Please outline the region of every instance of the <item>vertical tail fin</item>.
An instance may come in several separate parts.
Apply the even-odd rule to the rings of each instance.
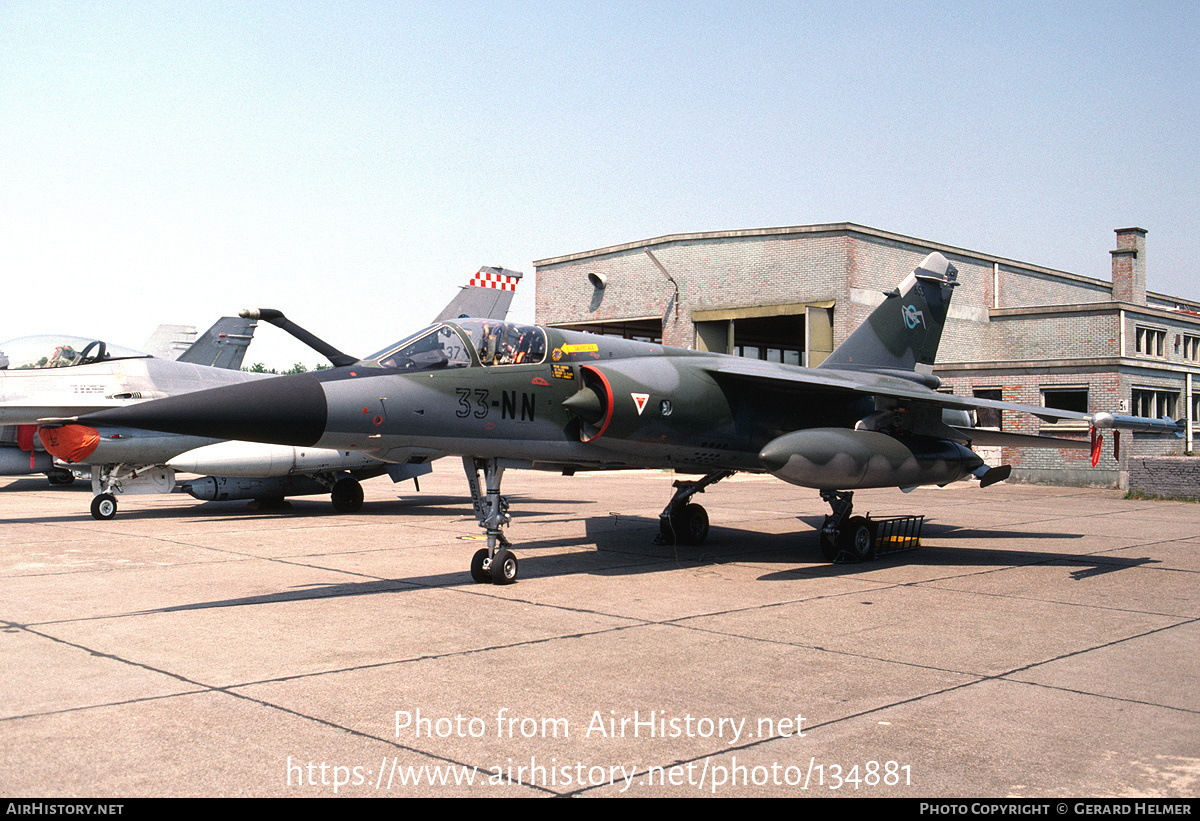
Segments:
[[[899,286],[886,294],[885,301],[873,311],[865,322],[853,331],[818,367],[823,368],[915,371],[920,366],[933,366],[948,310],[952,291],[957,284],[957,271],[942,254],[935,252],[927,256]]]
[[[480,269],[433,321],[434,323],[466,316],[479,318],[505,319],[518,282],[522,277],[521,273],[513,270],[485,266]]]
[[[235,370],[240,369],[247,349],[253,337],[256,326],[255,320],[239,317],[221,317],[214,325],[203,334],[185,351],[177,357],[176,361]]]
[[[174,324],[160,324],[146,342],[141,346],[140,350],[157,358],[174,360],[195,342],[197,334],[195,326]]]

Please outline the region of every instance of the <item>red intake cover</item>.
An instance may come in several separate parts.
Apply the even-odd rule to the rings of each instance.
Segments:
[[[37,432],[47,451],[57,458],[68,463],[83,463],[97,447],[100,439],[98,431],[90,427],[72,424],[60,427],[38,427]]]

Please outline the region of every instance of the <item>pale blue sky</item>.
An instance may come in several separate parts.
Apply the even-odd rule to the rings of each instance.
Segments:
[[[1200,298],[1197,268],[1200,13],[1195,3],[595,3],[585,4],[340,2],[109,2],[0,0],[0,269],[10,286],[0,339],[49,330],[99,335],[136,348],[160,321],[206,325],[250,304],[277,307],[349,353],[366,354],[424,324],[480,264],[503,265],[530,274],[513,315],[532,320],[532,260],[671,233],[847,221],[1106,279],[1117,227],[1146,228],[1150,290]],[[319,358],[266,327],[249,356],[282,367]]]

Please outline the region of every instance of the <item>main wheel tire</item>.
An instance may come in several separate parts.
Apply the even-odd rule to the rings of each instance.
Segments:
[[[492,583],[493,580],[489,572],[485,567],[488,557],[488,548],[482,548],[473,555],[470,569],[473,580],[478,583]]]
[[[340,513],[356,513],[362,508],[364,497],[363,489],[358,481],[351,477],[345,477],[338,480],[331,489],[331,500],[336,511]]]
[[[822,528],[819,532],[819,539],[821,552],[824,559],[829,562],[835,562],[840,554],[842,549],[838,546],[838,539],[828,533]]]
[[[47,479],[51,485],[60,486],[71,485],[75,480],[74,474],[67,469],[56,468],[47,473]]]
[[[98,520],[110,520],[115,516],[117,508],[117,503],[115,497],[110,494],[104,493],[94,497],[91,503],[91,515]]]
[[[674,531],[676,545],[697,546],[703,544],[709,532],[709,520],[706,510],[698,504],[685,504],[671,518],[671,526]]]
[[[851,517],[842,531],[843,549],[847,550],[858,561],[867,561],[873,559],[875,554],[875,529],[865,517]]]
[[[660,529],[660,539],[662,544],[675,544],[675,535],[668,518],[660,517],[659,521]]]
[[[491,575],[491,579],[495,584],[502,585],[511,584],[516,580],[518,573],[518,564],[516,556],[507,549],[501,549],[493,556],[489,570]]]

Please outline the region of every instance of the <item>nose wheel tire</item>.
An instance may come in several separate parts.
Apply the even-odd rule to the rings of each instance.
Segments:
[[[482,548],[474,554],[471,563],[470,572],[474,581],[478,583],[490,583],[492,579],[487,567],[488,563],[488,548]]]
[[[494,556],[489,559],[489,552],[487,548],[482,548],[473,555],[470,569],[473,580],[478,583],[490,583],[504,585],[513,583],[518,575],[518,562],[516,556],[509,549],[499,549]]]
[[[491,562],[490,572],[493,583],[501,585],[510,584],[516,580],[518,573],[518,563],[515,554],[505,548],[497,551]]]
[[[91,515],[98,520],[110,520],[115,516],[117,508],[117,503],[115,498],[112,494],[103,493],[95,496],[91,503]]]

